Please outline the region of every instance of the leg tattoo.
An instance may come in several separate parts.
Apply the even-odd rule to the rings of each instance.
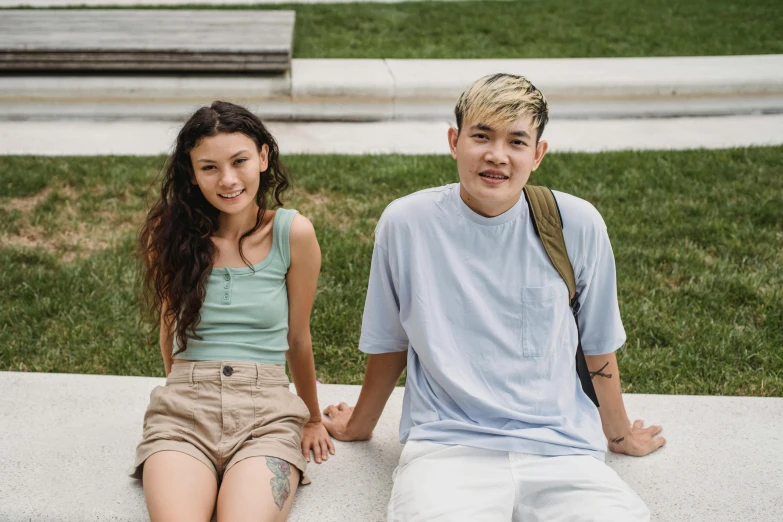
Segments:
[[[602,373],[602,369],[603,371],[608,365],[608,361],[602,368],[594,372],[589,372],[591,379],[592,380],[596,375],[607,378],[611,378],[613,374],[610,374]]]
[[[288,479],[291,473],[291,468],[289,463],[278,458],[266,456],[267,467],[276,475],[270,481],[273,497],[278,508],[282,511],[285,503],[291,493],[290,483]]]

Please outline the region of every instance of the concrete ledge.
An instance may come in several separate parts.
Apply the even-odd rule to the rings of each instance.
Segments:
[[[47,520],[70,521],[95,520],[146,521],[146,509],[140,484],[124,474],[132,463],[135,444],[141,436],[141,422],[151,388],[164,382],[154,378],[0,372],[0,499],[0,521]],[[664,425],[668,445],[653,455],[640,459],[611,454],[606,461],[646,500],[655,521],[719,522],[783,520],[783,434],[783,398],[759,398],[625,395],[630,417]],[[337,454],[322,465],[311,465],[312,485],[300,489],[288,519],[293,522],[323,521],[378,522],[385,520],[385,508],[391,486],[391,474],[401,450],[396,434],[403,389],[395,390],[372,440],[360,443],[336,443]],[[341,401],[356,402],[359,386],[320,385],[319,396],[322,406]]]
[[[292,120],[390,120],[394,118],[394,106],[395,86],[394,79],[383,60],[362,59],[348,60],[331,60],[300,59],[292,61]]]
[[[113,75],[91,76],[0,76],[0,119],[17,120],[83,119],[104,120],[124,119],[145,120],[183,120],[198,108],[220,98],[243,104],[270,119],[289,120],[291,112],[291,75],[286,74],[269,76],[238,76],[228,77],[224,75],[194,76],[121,76]]]
[[[499,60],[292,60],[291,76],[84,76],[0,76],[0,119],[50,119],[73,118],[106,119],[177,119],[185,116],[194,108],[220,98],[244,103],[267,119],[371,121],[388,120],[451,120],[457,97],[471,81],[495,71],[526,75],[548,95],[552,119],[612,118],[729,115],[783,112],[783,55],[646,58]]]
[[[547,95],[552,118],[644,117],[649,116],[737,114],[759,111],[783,109],[783,54],[756,56],[569,59],[468,60],[386,60],[395,81],[395,119],[424,119],[452,113],[457,98],[467,85],[481,76],[498,72],[504,72],[526,76]]]

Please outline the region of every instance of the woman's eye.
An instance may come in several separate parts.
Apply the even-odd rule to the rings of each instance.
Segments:
[[[245,162],[246,160],[246,158],[240,158],[235,161],[235,164],[240,164]]]
[[[209,165],[201,168],[202,171],[206,171],[211,170],[215,167],[213,166]]]

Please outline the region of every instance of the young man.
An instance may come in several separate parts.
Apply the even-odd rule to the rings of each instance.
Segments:
[[[569,291],[538,238],[523,191],[531,173],[541,164],[549,145],[540,139],[549,116],[544,95],[523,77],[499,74],[479,79],[463,93],[455,109],[457,125],[447,133],[461,182],[412,194],[390,204],[378,223],[359,348],[370,355],[363,386],[356,408],[343,404],[326,408],[326,427],[335,438],[346,441],[368,439],[394,386],[406,365],[408,370],[400,431],[403,448],[388,509],[388,521],[601,521],[632,522],[649,520],[649,512],[639,497],[603,462],[607,444],[612,451],[642,456],[665,444],[658,426],[644,428],[641,419],[630,424],[623,404],[615,352],[626,340],[618,309],[614,260],[605,224],[592,204],[571,195],[555,191],[568,255],[577,281],[579,334],[569,304]],[[585,393],[574,365],[579,335],[600,408]]]

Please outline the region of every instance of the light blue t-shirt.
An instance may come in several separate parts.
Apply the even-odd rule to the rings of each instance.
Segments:
[[[524,195],[507,213],[488,219],[470,210],[459,197],[459,183],[418,192],[390,203],[377,225],[373,258],[359,346],[362,351],[373,354],[408,350],[407,378],[400,429],[400,441],[419,440],[541,455],[589,454],[603,460],[606,446],[598,410],[582,390],[575,368],[577,333],[566,285],[550,261],[533,227]],[[567,248],[575,274],[581,307],[578,317],[585,355],[612,353],[626,341],[616,295],[615,264],[605,224],[592,204],[565,193],[555,192],[562,217]]]

